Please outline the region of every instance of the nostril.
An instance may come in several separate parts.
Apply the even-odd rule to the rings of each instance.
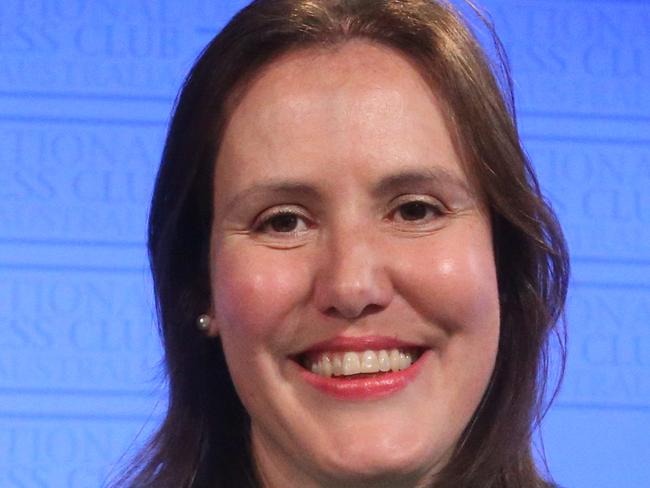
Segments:
[[[321,269],[314,283],[314,299],[319,309],[329,316],[342,317],[349,319],[356,318],[362,315],[371,314],[386,308],[393,299],[394,291],[392,283],[383,266],[366,258],[353,259],[348,256],[346,262],[334,263]],[[362,266],[358,265],[360,260],[366,263]]]
[[[362,312],[362,314],[366,315],[370,315],[381,311],[385,308],[383,306],[375,304],[368,304]]]
[[[382,311],[385,307],[375,304],[369,304],[360,309],[356,308],[339,306],[333,306],[326,310],[325,314],[331,317],[338,317],[342,316],[348,319],[364,317],[368,315],[372,315]]]

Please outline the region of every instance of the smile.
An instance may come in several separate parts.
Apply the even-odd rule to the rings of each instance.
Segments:
[[[416,348],[410,348],[402,349],[394,348],[388,350],[384,349],[378,350],[366,350],[362,352],[351,351],[341,352],[324,352],[301,356],[300,361],[301,365],[315,374],[323,377],[342,376],[346,377],[379,373],[397,372],[409,368],[422,354],[422,349]]]
[[[377,336],[364,337],[340,337],[314,345],[308,350],[292,358],[302,379],[321,392],[340,400],[371,400],[393,394],[403,389],[417,377],[427,357],[432,351],[428,348],[403,342],[394,338]]]

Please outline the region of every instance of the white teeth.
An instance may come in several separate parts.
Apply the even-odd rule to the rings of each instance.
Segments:
[[[311,369],[312,373],[319,374],[320,374],[320,363],[318,362],[314,362],[313,364],[312,362]]]
[[[321,374],[324,376],[332,376],[332,363],[329,356],[328,355],[324,355],[321,359],[320,364]]]
[[[373,350],[368,350],[363,353],[361,361],[361,373],[374,373],[379,371],[379,367],[377,354]]]
[[[395,349],[394,349],[390,351],[389,359],[390,357],[390,362],[391,370],[395,372],[400,370],[400,354],[399,350]]]
[[[364,373],[373,373],[394,371],[395,372],[408,368],[419,355],[414,358],[412,352],[404,352],[397,349],[393,349],[389,351],[385,350],[374,351],[372,350],[367,350],[362,353],[355,352],[335,353],[326,353],[321,355],[319,360],[313,362],[307,366],[315,374],[326,377],[337,376],[349,376]]]
[[[400,369],[402,370],[408,368],[411,364],[411,359],[410,354],[404,353],[400,353]]]
[[[379,353],[378,358],[379,370],[383,372],[387,372],[391,369],[390,360],[389,354],[385,350],[381,350]]]
[[[343,357],[343,375],[346,376],[355,374],[359,374],[361,371],[361,362],[358,354],[354,352],[346,352]]]
[[[332,361],[332,371],[333,375],[338,376],[343,375],[343,365],[341,356],[339,354],[335,354]]]

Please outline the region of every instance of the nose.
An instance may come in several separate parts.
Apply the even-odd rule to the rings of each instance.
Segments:
[[[329,315],[341,316],[347,319],[352,319],[386,308],[392,299],[394,292],[386,265],[390,260],[377,241],[361,233],[348,233],[326,240],[323,244],[324,248],[321,253],[320,266],[315,282],[314,299],[319,310]]]

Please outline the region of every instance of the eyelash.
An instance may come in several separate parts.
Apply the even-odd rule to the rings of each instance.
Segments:
[[[265,228],[271,225],[273,219],[280,217],[287,216],[294,216],[304,220],[308,220],[307,217],[300,213],[292,210],[284,209],[279,209],[273,211],[268,215],[262,218],[258,223],[254,225],[254,231],[257,233],[263,233]],[[280,234],[295,234],[297,231],[292,231],[290,232],[280,232]]]
[[[294,216],[307,222],[308,218],[299,212],[288,209],[279,209],[273,211],[259,220],[254,226],[253,229],[256,233],[263,233],[272,223],[273,219],[285,216]],[[400,203],[395,209],[391,211],[391,216],[398,212],[401,208],[411,204],[419,204],[423,205],[434,214],[434,218],[440,217],[448,213],[441,203],[434,203],[416,199]],[[300,231],[295,231],[283,232],[278,232],[276,233],[292,235]],[[416,219],[419,221],[423,219]],[[406,220],[406,222],[412,222],[407,220]]]

